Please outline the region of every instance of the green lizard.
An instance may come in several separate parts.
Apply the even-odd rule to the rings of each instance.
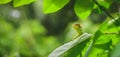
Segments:
[[[77,33],[78,34],[74,34],[76,35],[72,38],[74,39],[78,37],[83,34],[81,25],[77,23],[75,24],[72,25],[72,26],[75,30]]]

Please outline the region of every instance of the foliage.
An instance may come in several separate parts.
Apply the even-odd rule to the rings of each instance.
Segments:
[[[84,56],[91,57],[97,57],[95,56],[106,57],[111,56],[110,54],[112,49],[114,48],[113,45],[115,45],[120,41],[115,41],[118,40],[119,40],[120,36],[119,37],[120,33],[120,25],[118,25],[120,22],[119,23],[120,17],[116,18],[114,18],[108,13],[105,8],[109,8],[110,5],[112,1],[110,2],[104,1],[104,3],[98,4],[100,3],[97,3],[101,1],[96,2],[98,1],[93,0],[95,1],[87,0],[88,1],[84,0],[85,1],[80,0],[76,0],[74,8],[75,12],[80,18],[84,19],[89,16],[92,11],[94,7],[94,5],[98,5],[96,6],[98,7],[107,14],[108,14],[109,17],[113,18],[112,20],[105,19],[107,20],[101,24],[101,25],[94,35],[91,39],[93,42],[92,46],[86,47],[90,50],[85,52],[89,54],[85,54],[79,56],[86,57]],[[71,49],[74,49],[73,54],[72,52],[66,51],[66,52],[70,53],[69,55],[65,55],[65,57],[77,57],[80,55],[75,55],[74,53],[80,53],[82,52],[77,52],[80,48],[85,49],[79,46],[79,48],[75,48],[75,47]],[[60,50],[66,48],[61,46],[61,49],[60,47],[58,48],[54,51],[53,50],[53,55],[51,52],[50,57],[54,56],[52,57],[56,57],[54,55],[58,56],[56,55],[60,53],[59,52],[62,52],[66,50],[61,51],[63,50]],[[71,44],[67,45],[69,46],[70,45],[71,47]],[[57,51],[58,51],[58,52],[54,52]],[[95,3],[97,4],[94,4]],[[94,52],[95,51],[97,52]],[[76,56],[73,56],[74,55]]]
[[[15,7],[24,6],[22,5],[31,4],[29,3],[36,1],[34,0],[13,0],[13,5]],[[0,4],[5,4],[11,2],[12,0],[0,0]]]
[[[120,15],[119,11],[116,11],[112,13],[111,13],[107,10],[114,5],[112,5],[114,2],[120,4],[120,1],[118,0],[75,0],[74,7],[75,8],[72,8],[76,14],[82,20],[86,20],[84,19],[90,18],[90,16],[94,11],[98,14],[100,14],[104,12],[107,16],[107,17],[100,25],[97,31],[92,34],[87,34],[83,33],[82,35],[75,39],[59,47],[52,52],[50,53],[49,57],[54,57],[58,56],[65,57],[118,57],[120,56],[119,52],[120,44]],[[45,28],[43,27],[41,23],[39,24],[38,20],[25,20],[21,21],[22,23],[14,32],[14,28],[15,29],[13,25],[5,20],[0,16],[0,37],[0,46],[2,46],[2,48],[0,48],[0,51],[4,51],[0,53],[0,56],[9,57],[18,56],[19,57],[21,55],[24,57],[26,56],[29,57],[33,56],[31,57],[37,56],[35,57],[43,56],[49,53],[53,48],[54,48],[60,44],[60,43],[56,41],[54,36],[44,36],[47,32]],[[58,11],[63,9],[66,5],[70,3],[70,0],[43,0],[43,11],[45,14],[57,12]],[[15,7],[17,7],[29,4],[35,1],[36,0],[13,0],[13,5]],[[0,4],[6,4],[12,1],[12,0],[0,0]],[[9,51],[6,47],[10,48],[10,50]],[[12,36],[10,36],[14,34],[16,35]],[[47,49],[49,49],[50,48],[51,50],[46,50]],[[4,42],[8,42],[9,43],[4,43]],[[53,45],[54,47],[50,46]],[[49,51],[46,53],[44,52]],[[40,38],[40,39],[37,38],[41,37]],[[7,39],[7,40],[5,39],[6,37]],[[14,42],[16,43],[11,43]],[[55,43],[55,47],[54,45]],[[45,46],[46,44],[46,48]],[[45,49],[43,50],[41,49]],[[7,52],[7,56],[6,54]],[[16,54],[17,52],[17,55]]]
[[[83,0],[85,1],[81,0],[76,0],[76,2],[74,8],[76,14],[82,19],[84,19],[88,17],[91,13],[94,6],[94,4],[92,0]]]
[[[70,0],[44,0],[43,7],[44,13],[50,13],[55,12],[59,10],[66,5],[69,1]]]
[[[0,3],[1,4],[5,4],[13,0],[1,0]]]
[[[15,0],[13,1],[14,5],[13,3],[14,7],[18,7],[24,5],[29,4],[34,1],[36,0]]]
[[[111,51],[114,47],[113,46],[117,44],[119,42],[120,36],[119,32],[120,28],[119,29],[120,26],[117,24],[114,23],[118,22],[119,24],[118,20],[119,22],[120,18],[117,18],[115,21],[114,19],[109,21],[108,20],[104,22],[96,32],[94,35],[91,40],[93,41],[89,41],[93,44],[86,48],[90,49],[89,48],[92,50],[86,51],[84,52],[87,53],[89,52],[89,54],[85,54],[81,55],[84,57],[85,56],[90,57],[94,57],[99,56],[106,57],[110,56]],[[80,55],[77,55],[73,56],[75,54],[73,53],[71,54],[68,55],[70,56],[64,56],[66,57],[70,57],[71,55],[71,57],[76,57]],[[76,51],[73,52],[76,52],[81,48],[83,47],[78,47],[80,48],[72,48]],[[54,55],[58,53],[57,52],[55,53],[54,54]],[[70,45],[71,47],[71,44],[67,45],[69,46]],[[80,51],[79,53],[81,53]]]

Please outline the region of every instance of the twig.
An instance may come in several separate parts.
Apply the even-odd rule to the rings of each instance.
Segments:
[[[111,15],[110,14],[106,9],[102,6],[95,0],[92,1],[95,2],[96,5],[107,14],[110,18],[114,19],[115,18]]]

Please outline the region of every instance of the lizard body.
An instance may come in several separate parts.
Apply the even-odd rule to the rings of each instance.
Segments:
[[[76,35],[72,38],[74,39],[78,37],[83,34],[81,25],[77,23],[75,24],[72,25],[72,26],[75,30],[77,33],[78,34],[74,34]]]

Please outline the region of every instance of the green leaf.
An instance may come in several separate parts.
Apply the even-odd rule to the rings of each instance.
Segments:
[[[95,43],[96,44],[103,44],[108,43],[111,39],[111,35],[105,34],[103,34],[99,37],[98,38]]]
[[[110,20],[107,19],[103,24],[102,23],[99,29],[99,31],[100,31],[105,34],[118,34],[120,29],[120,27],[119,23],[120,19],[118,18]]]
[[[96,42],[96,41],[102,34],[102,32],[98,30],[98,31],[95,32],[93,39],[94,42]]]
[[[112,46],[112,40],[108,41],[110,42],[99,44],[94,44],[92,48],[90,54],[89,52],[89,57],[108,57],[108,53],[109,54],[111,49],[110,48],[111,44]],[[103,41],[102,40],[102,42],[103,42]]]
[[[98,56],[103,57],[108,57],[108,55],[110,52],[112,48],[114,48],[115,45],[119,42],[120,38],[120,32],[119,34],[120,28],[119,30],[120,26],[119,24],[120,24],[119,20],[120,22],[120,19],[118,18],[110,20],[107,19],[105,22],[103,22],[97,32],[95,33],[93,38],[94,42],[93,46],[90,53],[89,52],[89,57],[98,57],[96,56],[100,57]],[[94,52],[95,51],[97,52]]]
[[[82,42],[84,42],[86,39],[90,38],[93,35],[86,33],[82,34],[81,36],[72,41],[70,41],[70,42],[66,43],[65,44],[57,48],[57,49],[56,49],[49,55],[49,57],[58,57],[64,54],[64,53],[67,52],[68,50],[70,50],[70,49],[74,49],[74,46],[75,48],[78,48],[78,47],[75,47],[76,46]],[[69,56],[68,54],[67,56]],[[80,47],[79,48],[80,48]],[[70,54],[71,55],[71,54]]]
[[[98,48],[92,47],[92,49],[88,57],[98,57],[101,52],[103,52],[103,50]]]
[[[110,41],[104,44],[94,44],[94,48],[95,47],[105,50],[110,50],[110,46],[112,45],[112,40],[110,40]]]
[[[44,13],[48,14],[46,13],[52,13],[57,11],[64,7],[70,0],[44,0],[43,3],[43,9]]]
[[[105,32],[103,31],[107,30],[107,24],[109,20],[106,20],[100,25],[99,29],[101,32]]]
[[[10,2],[11,1],[13,0],[0,0],[0,4],[5,4]]]
[[[109,8],[113,1],[111,0],[97,0],[97,1],[99,4],[107,9]]]
[[[97,45],[94,47],[92,47],[92,49],[88,57],[108,57],[108,56],[110,49],[109,50],[110,46],[111,45],[107,45],[111,43],[109,43],[107,44],[101,45]]]
[[[96,35],[93,37],[94,42],[93,47],[92,47],[90,52],[89,53],[89,57],[99,57],[99,56],[103,57],[107,57],[109,53],[110,49],[111,51],[110,47],[112,44],[112,39],[110,39],[114,37],[110,37],[113,35],[108,35],[101,33],[103,32],[98,31],[94,34]],[[95,53],[95,51],[96,51],[96,52]]]
[[[74,8],[75,12],[81,19],[85,19],[86,18],[91,14],[94,4],[91,0],[76,0]]]
[[[106,2],[101,2],[100,5],[101,5],[108,9],[110,7],[110,3]]]
[[[89,42],[90,39],[88,39],[80,43],[74,47],[69,50],[68,49],[68,53],[67,51],[62,57],[65,57],[63,56],[68,57],[77,57],[84,56],[84,54],[82,53],[85,48],[86,47],[88,42]],[[86,50],[85,51],[86,53]]]
[[[117,38],[119,38],[119,34],[120,34],[119,31],[120,31],[120,25],[119,25],[120,23],[119,21],[120,21],[120,19],[119,18],[113,19],[112,20],[107,20],[100,26],[99,30],[103,34],[102,36],[104,36],[106,38],[108,37],[108,38],[111,38],[111,39],[116,41],[115,39],[119,40]],[[106,36],[105,36],[106,35]],[[114,39],[113,39],[114,38]],[[114,41],[113,42],[114,42]]]
[[[14,0],[13,2],[13,6],[16,7],[17,7],[29,4],[35,1],[36,0]]]

